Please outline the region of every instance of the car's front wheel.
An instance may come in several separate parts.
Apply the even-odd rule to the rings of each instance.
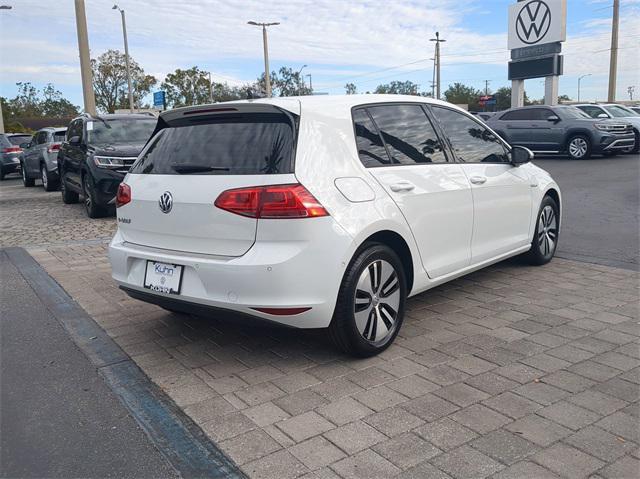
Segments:
[[[545,196],[541,203],[537,218],[535,232],[528,255],[529,261],[535,265],[542,265],[548,263],[553,257],[556,251],[559,237],[559,209],[557,204],[554,199],[549,196]]]
[[[586,136],[582,135],[575,135],[570,137],[567,144],[567,152],[570,158],[576,160],[581,160],[588,159],[591,155],[591,142]]]
[[[24,187],[33,187],[35,184],[35,180],[32,178],[28,177],[28,175],[26,171],[26,168],[24,163],[22,163],[21,166],[22,180]]]
[[[368,357],[384,351],[393,341],[398,333],[403,321],[407,290],[404,268],[397,254],[384,244],[371,243],[360,250],[348,266],[341,285],[334,314],[329,329],[330,336],[336,345],[344,351],[355,356]]]

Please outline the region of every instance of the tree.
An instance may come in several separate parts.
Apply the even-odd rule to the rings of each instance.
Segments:
[[[566,102],[570,102],[573,100],[568,95],[564,94],[558,96],[558,103]]]
[[[498,89],[493,95],[496,99],[496,110],[503,110],[507,109],[511,107],[511,87],[502,87]],[[526,92],[524,92],[524,105],[529,105],[534,103],[527,96]]]
[[[78,107],[74,105],[69,101],[63,97],[61,92],[55,89],[52,83],[48,83],[43,90],[44,99],[40,102],[41,112],[43,116],[54,117],[71,117],[77,115],[79,111]]]
[[[470,110],[478,106],[479,97],[484,94],[481,91],[469,86],[457,82],[447,88],[444,94],[446,101],[455,104],[468,104]]]
[[[13,115],[27,117],[36,117],[40,116],[42,111],[40,103],[41,102],[37,88],[33,86],[30,82],[18,82],[16,84],[18,88],[18,95],[9,102],[9,110],[13,112]]]
[[[345,86],[345,90],[347,95],[356,94],[357,92],[357,88],[355,84],[351,83],[347,83]]]
[[[391,83],[378,85],[373,93],[382,94],[394,94],[415,95],[419,95],[418,90],[418,85],[410,81],[392,81]]]
[[[121,51],[111,49],[91,61],[93,76],[93,84],[97,107],[112,114],[117,109],[124,109],[129,108],[127,75],[125,55]],[[143,98],[149,94],[153,86],[157,83],[157,79],[151,75],[147,75],[133,58],[129,56],[130,68],[134,103],[140,105]]]
[[[306,84],[303,77],[299,71],[295,71],[289,67],[281,67],[277,73],[275,71],[271,72],[270,77],[271,87],[273,96],[287,96],[308,95],[312,94],[312,90]],[[266,82],[264,73],[256,80],[260,91],[266,92]]]
[[[19,119],[44,117],[67,118],[78,114],[79,108],[63,97],[61,92],[56,89],[53,84],[49,83],[40,91],[29,82],[20,82],[16,84],[18,88],[18,94],[12,99],[1,98],[2,104],[2,109],[5,126]]]
[[[172,73],[168,73],[161,85],[162,90],[166,92],[167,103],[174,107],[188,106],[202,104],[210,102],[210,94],[208,73],[201,70],[195,65],[187,70],[177,69]]]

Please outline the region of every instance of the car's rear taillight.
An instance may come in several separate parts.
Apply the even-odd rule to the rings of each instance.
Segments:
[[[19,153],[23,151],[22,148],[21,148],[17,146],[14,146],[10,147],[2,149],[2,152],[5,153]]]
[[[59,143],[52,143],[47,149],[48,153],[51,153],[59,151],[60,149],[61,144]]]
[[[253,218],[273,219],[304,218],[328,216],[328,212],[305,187],[299,184],[278,185],[241,188],[228,190],[221,193],[214,203],[216,207],[237,214]]]
[[[116,200],[116,208],[123,206],[127,204],[131,201],[131,190],[130,186],[125,183],[120,183],[117,191]]]

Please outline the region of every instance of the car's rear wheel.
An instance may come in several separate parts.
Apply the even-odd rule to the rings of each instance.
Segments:
[[[3,181],[5,176],[4,170],[3,170],[1,166],[0,167],[0,181]]]
[[[45,191],[49,192],[55,190],[57,185],[51,176],[45,164],[41,164],[41,178],[43,187]]]
[[[575,135],[570,137],[567,144],[567,152],[570,158],[575,160],[579,160],[588,159],[591,155],[591,142],[586,136],[582,135]]]
[[[329,329],[330,337],[339,348],[352,355],[363,357],[375,355],[385,350],[393,341],[398,333],[403,321],[407,290],[405,275],[402,263],[394,251],[385,245],[372,243],[366,246],[358,252],[347,268],[340,289],[334,314]]]
[[[64,177],[61,173],[60,188],[62,196],[63,202],[66,204],[73,204],[78,203],[79,199],[79,193],[69,190],[67,186]]]
[[[26,168],[24,163],[22,163],[21,166],[22,180],[24,187],[33,187],[35,183],[35,181],[33,178],[29,178],[27,172],[26,173]]]
[[[87,214],[89,218],[97,218],[105,216],[106,212],[106,208],[103,207],[96,204],[95,195],[95,191],[90,178],[90,176],[88,173],[83,176],[83,188],[85,207]]]
[[[541,203],[537,217],[535,233],[531,244],[531,248],[528,253],[528,258],[531,263],[535,265],[542,265],[548,263],[553,257],[557,248],[559,233],[559,211],[558,206],[554,199],[549,196],[545,196]]]

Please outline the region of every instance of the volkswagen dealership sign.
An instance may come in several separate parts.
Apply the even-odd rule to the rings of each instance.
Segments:
[[[566,0],[524,0],[509,7],[508,49],[512,49],[535,46],[550,43],[566,41]]]

